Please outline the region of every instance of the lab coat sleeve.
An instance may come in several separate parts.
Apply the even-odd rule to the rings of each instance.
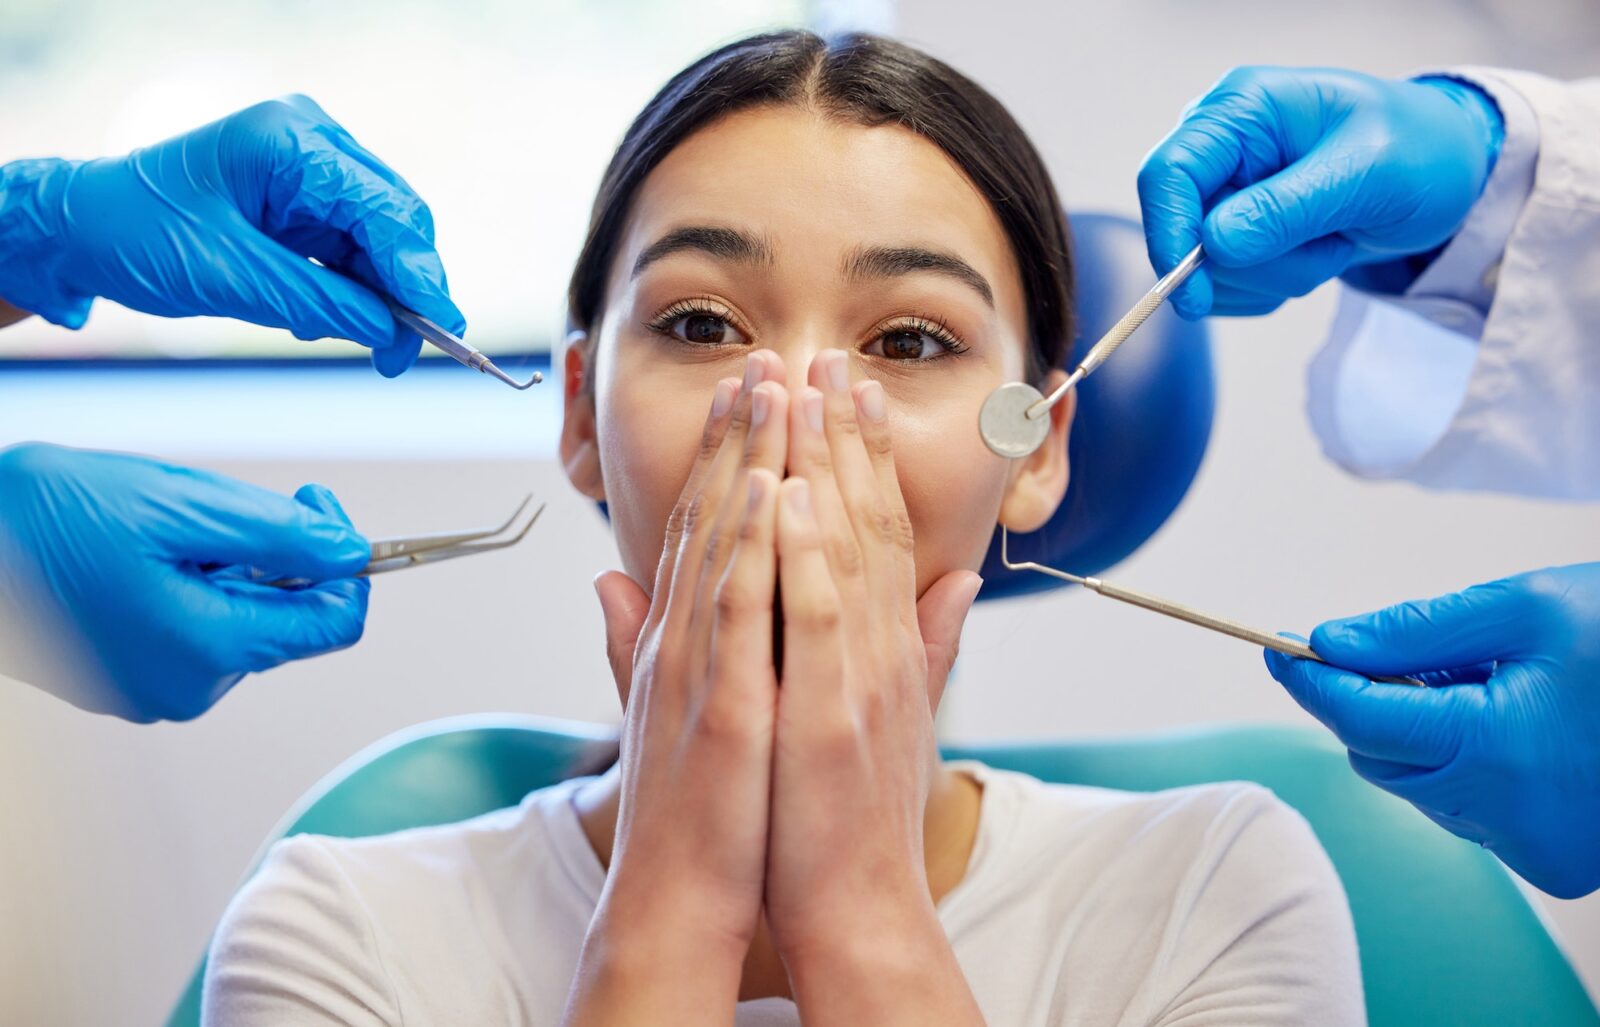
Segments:
[[[1600,499],[1600,320],[1600,78],[1564,83],[1529,73],[1464,67],[1445,73],[1479,86],[1495,98],[1506,121],[1505,142],[1486,189],[1453,240],[1402,296],[1375,296],[1345,286],[1329,338],[1309,368],[1308,415],[1328,457],[1357,475],[1374,478],[1403,478],[1431,488],[1495,491],[1562,499]]]

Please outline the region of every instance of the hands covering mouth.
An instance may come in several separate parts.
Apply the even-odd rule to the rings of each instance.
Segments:
[[[896,475],[883,387],[872,379],[850,385],[846,352],[826,349],[813,359],[805,386],[786,388],[782,361],[768,350],[751,353],[744,381],[719,381],[694,466],[671,516],[652,594],[618,571],[596,579],[607,625],[608,655],[623,704],[620,811],[610,873],[583,958],[617,949],[605,926],[626,923],[628,935],[681,939],[703,982],[719,958],[730,962],[735,999],[741,963],[763,913],[803,1008],[808,973],[886,944],[901,964],[913,957],[955,965],[929,893],[923,850],[923,815],[939,764],[933,717],[954,661],[962,623],[982,581],[971,571],[950,571],[917,599],[913,531]],[[837,1000],[837,976],[832,987],[817,985],[814,1009]],[[972,1023],[976,1006],[944,1007]],[[706,1005],[683,1008],[686,1023]],[[582,967],[575,1005],[583,1005]]]

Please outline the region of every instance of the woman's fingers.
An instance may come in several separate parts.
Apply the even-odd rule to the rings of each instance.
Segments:
[[[872,472],[872,482],[860,479],[861,512],[868,520],[874,542],[882,544],[892,558],[894,572],[893,585],[899,594],[914,602],[916,594],[915,545],[911,522],[900,487],[895,464],[887,414],[887,399],[883,385],[873,379],[855,384],[852,390],[855,414],[860,430],[861,442]],[[853,505],[847,493],[846,505]]]
[[[758,467],[781,477],[786,455],[788,408],[788,392],[780,385],[771,381],[761,381],[750,394],[750,417],[742,454],[731,470],[731,484],[725,491],[720,509],[706,527],[706,542],[703,550],[705,566],[699,585],[702,601],[717,587],[730,561],[744,519],[748,473]]]
[[[784,680],[803,682],[810,688],[828,684],[843,685],[843,645],[839,629],[841,621],[840,598],[815,511],[815,489],[806,477],[789,477],[782,482],[777,513],[777,550],[779,587],[783,609]]]
[[[631,692],[634,654],[638,639],[650,608],[650,599],[632,579],[620,571],[608,571],[595,578],[594,586],[601,605],[605,624],[606,652],[624,713],[626,713]]]
[[[738,379],[723,379],[717,383],[699,444],[696,457],[684,486],[667,520],[663,547],[658,565],[652,594],[664,601],[674,574],[688,516],[688,506],[699,494],[710,468],[721,448],[723,438],[727,431],[735,401],[741,387]]]
[[[866,585],[862,553],[841,498],[835,478],[836,469],[826,433],[825,397],[816,385],[807,385],[800,390],[792,404],[790,423],[788,470],[791,475],[802,477],[809,483],[809,506],[821,538],[823,553],[840,594],[853,602],[864,601]]]
[[[915,579],[911,565],[912,530],[893,470],[884,396],[877,382],[861,383],[868,397],[876,398],[878,417],[870,420],[858,416],[858,400],[850,386],[847,354],[841,350],[825,350],[813,358],[810,381],[824,396],[824,431],[828,444],[835,487],[862,556],[869,589],[895,588],[897,606],[905,624],[914,623]],[[885,487],[876,464],[887,461],[889,488]],[[825,532],[830,527],[825,520],[821,521]]]
[[[745,522],[750,474],[758,470],[769,473],[775,481],[781,476],[786,455],[788,415],[788,395],[782,385],[770,380],[759,383],[752,391],[750,423],[743,453],[736,470],[733,485],[727,489],[722,505],[713,522],[708,525],[704,553],[704,568],[698,583],[699,594],[694,605],[697,610],[708,610],[737,549],[742,543],[742,527]],[[696,666],[704,666],[712,643],[710,632],[697,632],[695,642]]]
[[[927,686],[930,711],[936,713],[951,670],[958,654],[959,642],[965,619],[982,585],[982,578],[972,571],[952,571],[939,578],[916,603],[919,628],[927,659]]]
[[[661,564],[658,568],[655,598],[660,617],[672,616],[675,609],[684,621],[690,616],[697,593],[707,532],[721,510],[722,502],[740,467],[751,416],[753,388],[764,379],[773,365],[782,365],[774,353],[758,350],[749,356],[743,381],[728,403],[727,382],[719,382],[712,408],[690,476],[668,520]]]
[[[775,541],[779,478],[771,469],[758,466],[745,475],[746,484],[738,498],[740,509],[730,561],[716,584],[710,654],[710,687],[707,703],[731,713],[730,720],[743,721],[743,714],[762,706],[770,711],[774,702],[773,639],[773,606],[777,581]]]

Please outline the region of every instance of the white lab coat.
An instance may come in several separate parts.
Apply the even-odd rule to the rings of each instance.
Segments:
[[[1600,77],[1567,84],[1530,73],[1463,67],[1446,73],[1476,84],[1495,98],[1506,120],[1503,148],[1482,195],[1454,239],[1401,297],[1376,297],[1345,286],[1330,337],[1309,368],[1308,414],[1327,456],[1354,473],[1371,478],[1404,478],[1431,488],[1486,490],[1565,499],[1600,499]]]

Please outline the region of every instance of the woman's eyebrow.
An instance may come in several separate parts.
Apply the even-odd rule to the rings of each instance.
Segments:
[[[637,259],[632,270],[632,277],[636,277],[651,264],[673,253],[686,250],[697,250],[722,260],[748,264],[771,263],[772,253],[766,243],[758,236],[732,228],[707,226],[685,226],[671,230],[646,248]]]
[[[965,261],[954,255],[917,247],[871,247],[858,250],[846,258],[842,269],[847,278],[864,279],[895,277],[918,272],[930,272],[950,277],[967,285],[976,291],[991,308],[994,304],[992,288],[982,274]]]

